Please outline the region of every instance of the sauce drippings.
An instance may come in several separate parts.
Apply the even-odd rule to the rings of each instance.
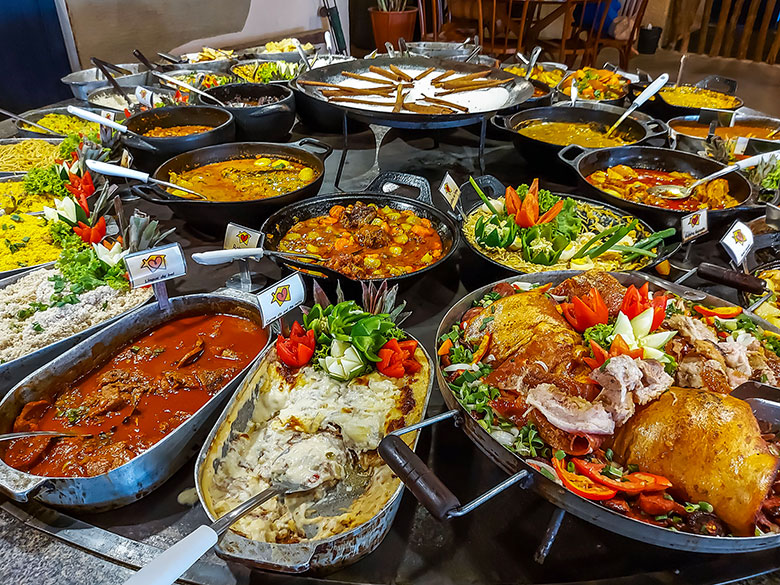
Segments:
[[[267,332],[252,321],[238,316],[217,314],[177,318],[151,331],[126,346],[109,361],[48,399],[27,403],[14,423],[14,432],[45,430],[74,432],[93,436],[57,438],[39,437],[10,441],[2,458],[8,465],[35,475],[59,477],[87,477],[105,473],[129,461],[151,447],[192,416],[254,359],[267,342]]]

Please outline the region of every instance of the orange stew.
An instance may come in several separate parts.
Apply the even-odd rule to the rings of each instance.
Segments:
[[[75,432],[91,436],[58,438],[40,437],[14,440],[8,443],[2,458],[8,465],[31,474],[56,477],[88,477],[107,472],[129,461],[151,447],[191,417],[261,352],[267,340],[267,332],[250,320],[237,316],[217,314],[177,318],[151,331],[125,347],[109,361],[47,399],[26,403],[14,423],[14,432],[46,430]]]
[[[367,279],[392,277],[417,271],[437,261],[443,253],[443,244],[441,238],[428,219],[420,217],[410,210],[397,210],[387,206],[381,207],[359,201],[346,207],[338,205],[331,208],[328,215],[312,218],[296,223],[284,236],[279,243],[279,249],[283,251],[315,255],[326,260],[325,265],[351,278]]]
[[[180,126],[160,127],[156,127],[144,133],[145,136],[152,137],[173,137],[186,136],[194,134],[203,133],[213,130],[214,127],[202,125],[178,125]]]
[[[729,185],[727,179],[715,179],[697,187],[692,195],[684,199],[668,199],[649,192],[650,187],[664,185],[675,185],[688,186],[696,180],[690,173],[674,172],[629,167],[625,165],[618,165],[603,171],[596,171],[587,177],[587,181],[605,192],[627,200],[668,209],[687,211],[694,211],[701,208],[714,209],[722,209],[736,206],[740,203],[729,192]]]
[[[737,121],[733,126],[720,126],[715,128],[715,134],[720,137],[727,139],[740,137],[766,139],[780,140],[780,134],[776,134],[778,128],[777,126],[759,122],[741,122]],[[681,134],[703,138],[707,137],[709,133],[709,125],[697,122],[689,121],[678,121],[669,124],[675,131]]]

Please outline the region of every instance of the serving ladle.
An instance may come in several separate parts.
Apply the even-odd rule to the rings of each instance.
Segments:
[[[12,119],[20,122],[27,125],[40,129],[49,134],[59,137],[65,136],[37,123],[29,121],[18,115],[1,108],[0,109],[0,113]]]
[[[668,81],[669,77],[667,73],[663,73],[646,88],[630,105],[613,125],[609,129],[606,134],[606,137],[610,137],[620,124],[636,110],[658,92]]]
[[[767,152],[744,159],[697,180],[688,186],[678,185],[657,185],[648,188],[648,193],[670,200],[679,200],[688,198],[692,195],[696,187],[733,172],[743,170],[757,165],[763,162],[768,161],[777,156],[775,152]]]
[[[152,74],[161,79],[167,82],[210,99],[220,107],[227,108],[228,106],[223,102],[217,98],[188,84],[166,75],[157,71],[152,71]]]
[[[143,136],[131,131],[124,125],[97,114],[69,104],[67,108],[68,113],[84,120],[96,123],[110,128],[117,131],[121,134],[125,135],[125,143],[129,146],[150,152],[154,152],[158,151],[157,147],[147,142]]]
[[[87,160],[86,165],[92,171],[108,176],[112,176],[136,180],[138,180],[145,184],[152,183],[171,189],[179,190],[193,195],[204,200],[209,200],[206,196],[190,189],[165,181],[153,178],[148,173],[108,163],[92,160]]]

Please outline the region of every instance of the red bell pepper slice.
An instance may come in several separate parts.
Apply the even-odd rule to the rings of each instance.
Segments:
[[[414,340],[406,340],[400,342],[394,338],[387,341],[377,353],[381,361],[375,365],[380,373],[389,377],[400,377],[420,371],[422,367],[420,363],[416,360],[414,356],[418,343]]]
[[[541,216],[537,222],[537,225],[547,223],[552,221],[561,211],[564,205],[564,200],[560,200],[555,203],[551,209]]]
[[[608,487],[595,482],[588,477],[569,472],[566,468],[565,459],[559,459],[553,456],[552,464],[565,487],[577,495],[590,500],[598,501],[611,499],[617,494],[617,490]]]
[[[638,494],[645,491],[647,484],[644,480],[636,477],[632,474],[627,475],[620,479],[614,479],[602,474],[602,471],[608,466],[604,463],[596,461],[589,462],[583,459],[574,458],[572,460],[576,469],[579,473],[588,477],[597,483],[617,491],[633,495]]]
[[[562,303],[561,306],[562,313],[575,330],[581,333],[587,329],[597,324],[607,323],[609,318],[609,312],[599,292],[595,288],[591,288],[590,292],[582,298],[574,296],[571,303]]]
[[[478,347],[472,355],[472,359],[471,363],[476,364],[484,358],[487,353],[491,338],[491,335],[488,333],[483,336]]]
[[[709,317],[715,317],[723,319],[735,318],[742,313],[742,307],[714,307],[710,308],[699,305],[695,305],[693,308],[702,315]]]
[[[515,216],[522,205],[519,197],[516,191],[512,186],[507,186],[505,193],[505,204],[506,210],[509,215]]]

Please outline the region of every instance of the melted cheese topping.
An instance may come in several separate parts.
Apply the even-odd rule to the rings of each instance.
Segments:
[[[239,433],[229,417],[225,425],[233,430],[219,451],[226,451],[217,463],[204,465],[203,489],[205,502],[215,516],[221,516],[255,494],[269,487],[272,480],[317,487],[311,491],[273,498],[232,526],[233,530],[251,539],[269,542],[286,543],[325,538],[348,530],[371,519],[393,495],[400,483],[374,452],[381,439],[394,428],[416,422],[421,418],[427,390],[430,369],[423,352],[418,349],[416,357],[424,367],[416,375],[403,378],[387,378],[375,372],[346,383],[337,381],[310,366],[291,372],[277,362],[275,350],[271,351],[257,370],[245,383],[234,406],[233,415],[244,408],[244,401],[253,393],[254,406],[251,418],[243,431]],[[350,480],[357,474],[368,477],[368,484],[360,486],[361,493],[347,509],[332,516],[320,516],[312,511],[318,501],[337,483]]]

